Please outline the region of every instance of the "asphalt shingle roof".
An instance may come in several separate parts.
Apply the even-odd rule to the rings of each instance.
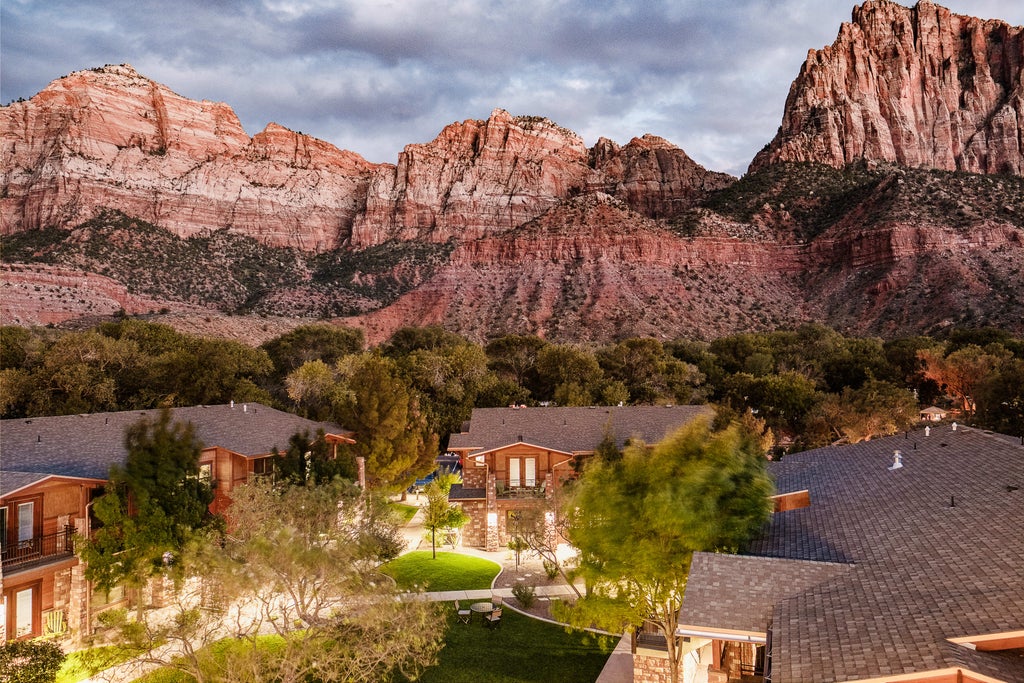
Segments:
[[[471,454],[495,449],[521,442],[568,453],[592,451],[603,439],[607,429],[611,429],[620,448],[629,438],[638,437],[649,444],[662,440],[666,435],[701,415],[712,415],[709,406],[681,406],[571,407],[478,408],[473,410],[468,431],[451,435],[449,445],[451,450],[472,449]]]
[[[932,429],[928,438],[923,431],[842,447],[828,448],[790,455],[771,467],[779,491],[810,490],[811,507],[777,513],[743,558],[720,555],[695,556],[681,620],[682,624],[753,624],[764,619],[768,602],[773,624],[773,681],[842,681],[960,666],[1004,681],[1024,682],[1024,659],[1019,651],[976,652],[946,639],[1024,629],[1024,450],[1019,441],[962,427],[955,432],[946,426]],[[779,569],[779,560],[801,563],[842,563],[848,570],[779,593],[776,580],[764,578],[767,573],[782,570],[781,582],[792,580],[791,569]],[[896,449],[903,453],[903,468],[890,471]],[[717,583],[717,595],[711,595],[707,585]]]
[[[144,416],[153,421],[159,417],[160,410],[144,410],[5,420],[0,421],[0,495],[18,489],[32,482],[27,475],[54,475],[106,479],[111,464],[124,463],[127,453],[124,446],[124,429]],[[321,427],[327,433],[348,434],[340,425],[312,421],[259,404],[230,404],[172,409],[173,421],[193,423],[197,437],[205,447],[219,446],[246,456],[269,454],[275,447],[283,451],[291,434],[304,430],[314,434]]]

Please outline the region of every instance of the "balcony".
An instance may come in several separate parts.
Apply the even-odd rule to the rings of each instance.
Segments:
[[[510,484],[508,480],[500,479],[496,479],[496,494],[498,498],[506,499],[515,498],[544,498],[546,494],[547,480],[542,480],[534,482],[521,481]]]
[[[62,531],[11,544],[5,544],[0,554],[0,562],[5,573],[68,558],[74,556],[74,526],[66,526]]]

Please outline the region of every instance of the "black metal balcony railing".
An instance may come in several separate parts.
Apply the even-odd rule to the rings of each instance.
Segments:
[[[538,479],[534,482],[529,482],[525,480],[521,480],[518,482],[510,482],[499,478],[496,482],[496,493],[499,498],[545,498],[546,486],[545,480]]]
[[[74,555],[74,526],[66,526],[63,530],[55,533],[36,537],[25,541],[15,542],[5,544],[0,552],[0,561],[5,572],[13,568],[26,565],[46,562]]]

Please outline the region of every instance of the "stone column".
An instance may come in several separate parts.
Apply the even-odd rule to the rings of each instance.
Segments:
[[[495,475],[488,473],[486,483],[486,504],[485,508],[486,512],[485,550],[492,552],[499,550],[499,541],[497,517],[498,513],[496,499],[496,482]]]
[[[90,612],[91,596],[89,581],[85,577],[86,563],[79,557],[78,563],[71,568],[67,622],[71,640],[74,645],[81,645],[85,637],[91,635],[91,616]],[[89,532],[87,517],[73,519],[76,534],[80,537],[87,537]]]

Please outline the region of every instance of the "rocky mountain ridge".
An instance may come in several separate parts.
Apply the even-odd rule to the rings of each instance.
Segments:
[[[1024,29],[1002,22],[958,15],[927,0],[909,8],[889,0],[872,0],[854,8],[851,21],[843,24],[833,45],[811,51],[790,89],[781,126],[775,138],[752,160],[751,171],[780,161],[813,161],[838,167],[862,159],[969,172],[1022,174],[1024,167]]]
[[[782,131],[739,180],[703,169],[672,143],[647,134],[622,145],[602,138],[589,150],[578,135],[543,117],[516,116],[497,108],[486,121],[452,122],[430,143],[408,145],[395,164],[377,164],[272,123],[250,139],[227,104],[189,101],[121,64],[60,78],[32,99],[0,108],[0,255],[0,322],[23,324],[76,324],[123,310],[170,320],[179,328],[261,341],[264,335],[315,317],[363,326],[373,343],[401,326],[436,323],[479,340],[503,333],[534,333],[557,340],[603,340],[636,335],[700,337],[819,321],[853,332],[891,335],[927,331],[954,323],[1000,325],[1021,333],[1024,319],[1024,153],[992,128],[1008,132],[1019,111],[1019,28],[957,16],[924,1],[911,10],[886,0],[873,0],[857,8],[832,47],[811,53],[790,94]],[[947,92],[954,63],[977,65],[967,87]],[[942,157],[947,141],[970,139],[961,151]],[[963,171],[988,169],[1004,175],[973,175]],[[915,89],[937,95],[927,106]]]

